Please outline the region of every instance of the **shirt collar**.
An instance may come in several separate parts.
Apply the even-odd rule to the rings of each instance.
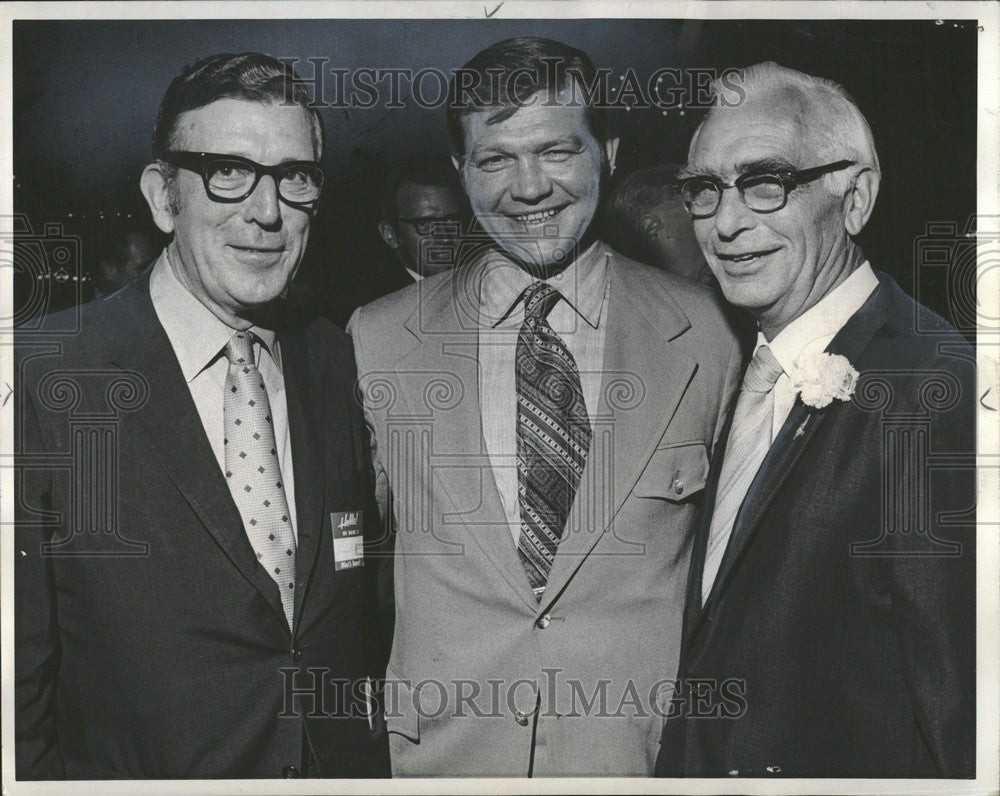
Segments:
[[[819,347],[824,348],[868,298],[878,285],[878,280],[867,260],[832,291],[779,332],[772,341],[768,341],[760,331],[754,351],[762,345],[767,344],[786,374],[791,372],[795,362],[803,353],[811,353],[811,349]]]
[[[543,280],[558,291],[570,307],[593,328],[599,328],[607,282],[609,253],[606,246],[597,240],[561,273]],[[525,290],[536,280],[500,250],[491,249],[484,257],[482,265],[483,273],[480,290],[480,325],[492,327],[520,325],[520,313],[515,311]]]
[[[222,322],[183,285],[175,274],[166,248],[154,266],[150,276],[150,294],[155,310],[176,354],[185,379],[189,383],[219,356],[223,348],[237,330]],[[277,351],[275,330],[252,325],[249,330],[260,340],[262,349],[266,350],[280,368],[280,359]]]

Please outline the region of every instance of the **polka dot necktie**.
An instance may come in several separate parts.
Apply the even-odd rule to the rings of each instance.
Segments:
[[[525,318],[520,329],[516,347],[517,432],[517,461],[521,530],[518,543],[518,553],[537,600],[541,599],[586,463],[591,437],[591,430],[576,362],[564,342],[548,323],[547,316],[562,296],[545,282],[536,282],[525,293]]]
[[[252,345],[255,338],[250,332],[237,332],[223,350],[229,364],[225,385],[224,413],[226,478],[243,521],[245,531],[258,560],[279,587],[283,609],[290,628],[293,617],[295,573],[295,540],[282,479],[269,400],[263,379],[254,362]]]

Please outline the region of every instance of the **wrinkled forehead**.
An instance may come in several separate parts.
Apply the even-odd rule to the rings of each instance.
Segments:
[[[792,168],[805,168],[812,165],[812,153],[818,149],[813,131],[816,120],[815,111],[800,92],[775,92],[760,98],[749,99],[736,107],[714,107],[697,131],[691,143],[686,173],[710,174],[725,179],[731,179],[746,171],[748,166],[761,162],[784,162]]]
[[[587,110],[579,90],[567,84],[550,96],[547,91],[541,90],[521,98],[519,104],[491,105],[471,112],[462,116],[462,127],[467,152],[480,143],[499,144],[512,147],[519,144],[526,147],[548,138],[576,136],[581,139],[597,140],[587,118]]]
[[[298,105],[286,105],[268,100],[262,101],[225,97],[179,114],[171,132],[170,141],[172,148],[232,154],[259,160],[263,157],[269,161],[320,159],[322,144],[312,116],[305,107]]]

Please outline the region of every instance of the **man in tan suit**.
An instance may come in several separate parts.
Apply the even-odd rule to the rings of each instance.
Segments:
[[[396,527],[395,602],[397,622],[385,695],[394,776],[648,775],[652,770],[677,664],[683,596],[692,535],[710,455],[741,363],[740,351],[711,295],[701,287],[624,258],[596,239],[591,228],[603,177],[613,169],[617,140],[607,137],[599,108],[581,105],[579,87],[594,83],[594,67],[584,53],[550,40],[527,38],[499,42],[475,56],[455,78],[460,87],[479,81],[448,114],[457,164],[473,208],[488,237],[470,246],[466,263],[359,309],[351,321],[383,512]]]

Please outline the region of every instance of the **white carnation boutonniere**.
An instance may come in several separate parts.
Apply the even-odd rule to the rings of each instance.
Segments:
[[[795,360],[790,375],[793,387],[805,405],[819,409],[826,407],[834,400],[847,401],[852,398],[859,375],[845,356],[836,354],[820,353]]]

